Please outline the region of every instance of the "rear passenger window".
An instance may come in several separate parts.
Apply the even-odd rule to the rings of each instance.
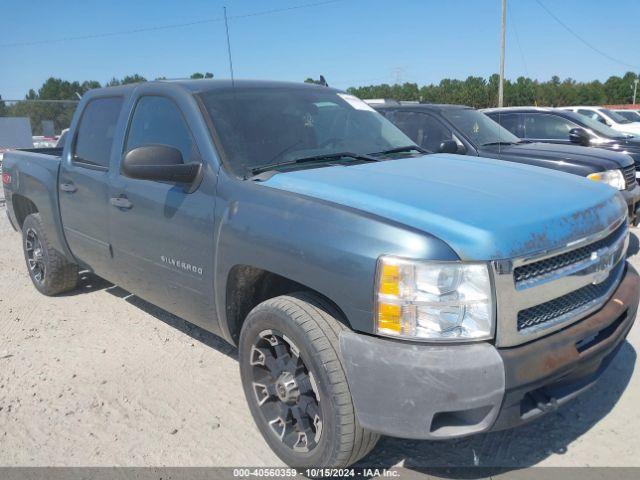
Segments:
[[[126,152],[141,146],[156,145],[167,145],[178,149],[182,154],[183,160],[186,164],[198,156],[194,140],[182,115],[176,104],[168,98],[157,96],[143,96],[137,103],[129,130],[126,145]]]
[[[98,98],[90,101],[85,108],[81,117],[76,138],[73,159],[74,163],[108,168],[116,126],[123,102],[123,97],[111,97],[107,98]]]

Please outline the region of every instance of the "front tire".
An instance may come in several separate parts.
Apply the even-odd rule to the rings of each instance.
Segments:
[[[241,332],[239,344],[240,367],[243,386],[253,417],[261,433],[274,452],[287,464],[294,467],[344,467],[357,461],[373,449],[380,435],[365,430],[358,424],[339,349],[339,333],[347,328],[330,313],[331,309],[316,296],[306,293],[295,293],[270,299],[256,306],[248,315]]]
[[[23,249],[29,274],[34,285],[43,295],[52,296],[74,289],[78,280],[78,267],[69,261],[51,246],[45,233],[39,212],[27,216],[23,223],[22,229],[23,239]]]

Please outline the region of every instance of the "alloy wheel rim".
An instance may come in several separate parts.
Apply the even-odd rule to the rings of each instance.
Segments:
[[[44,282],[46,270],[44,258],[43,248],[38,236],[34,229],[30,228],[26,231],[25,245],[27,256],[27,261],[29,269],[34,279],[40,284]]]
[[[250,360],[253,393],[259,409],[272,434],[291,450],[304,453],[309,452],[317,446],[322,435],[323,420],[319,402],[320,398],[314,377],[305,364],[296,345],[285,335],[275,330],[264,330],[256,338],[250,352]]]

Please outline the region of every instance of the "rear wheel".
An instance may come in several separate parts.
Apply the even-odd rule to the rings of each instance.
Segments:
[[[316,466],[325,467],[339,467],[349,465],[367,454],[375,445],[379,436],[365,430],[358,425],[339,350],[339,332],[346,328],[317,297],[305,292],[268,299],[253,309],[244,323],[239,344],[241,376],[245,394],[255,421],[264,438],[277,455],[287,464],[296,467]]]
[[[30,277],[35,287],[42,293],[50,296],[71,290],[76,287],[78,278],[78,267],[69,261],[51,246],[43,229],[39,212],[28,215],[24,221],[22,229],[23,237],[23,248],[26,262]]]

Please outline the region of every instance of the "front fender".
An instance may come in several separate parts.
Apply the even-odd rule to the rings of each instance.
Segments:
[[[230,338],[225,306],[226,302],[226,283],[232,268],[238,265],[246,265],[272,272],[311,288],[333,301],[344,312],[353,330],[373,332],[373,294],[376,263],[379,256],[385,254],[421,259],[458,260],[456,254],[441,240],[365,212],[297,194],[275,189],[254,181],[242,181],[223,177],[218,186],[216,245],[216,304],[223,334]]]

